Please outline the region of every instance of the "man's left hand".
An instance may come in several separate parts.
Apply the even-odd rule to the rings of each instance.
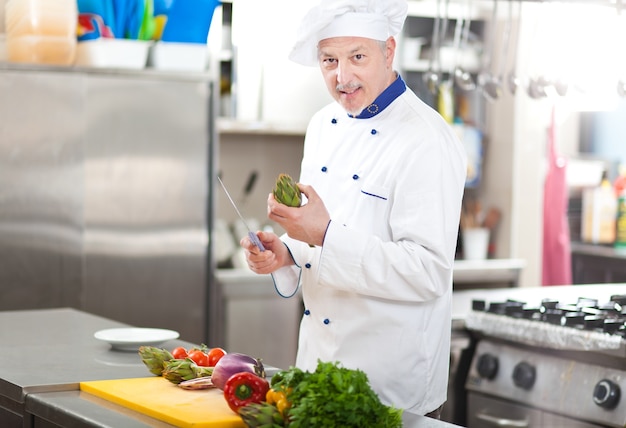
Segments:
[[[312,186],[300,184],[298,186],[307,199],[307,203],[299,207],[289,207],[276,201],[271,192],[268,198],[268,218],[279,224],[286,232],[289,237],[317,246],[322,246],[327,228],[330,220],[330,216],[323,202]]]

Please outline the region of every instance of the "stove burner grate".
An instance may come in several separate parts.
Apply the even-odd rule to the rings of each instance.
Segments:
[[[598,351],[617,350],[623,350],[623,338],[619,335],[613,335],[597,331],[580,329],[519,318],[507,317],[487,312],[471,311],[466,318],[466,325],[469,330],[477,331],[489,336],[530,345],[562,350]]]

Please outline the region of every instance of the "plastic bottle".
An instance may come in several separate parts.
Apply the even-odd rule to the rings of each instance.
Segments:
[[[76,35],[78,14],[76,0],[9,0],[5,5],[5,13],[7,57],[10,62],[58,65],[71,65],[74,60],[76,48]]]
[[[582,234],[583,241],[598,244],[614,244],[616,239],[617,198],[616,198],[613,187],[609,181],[605,172],[602,177],[601,184],[597,187],[585,190],[583,194],[583,211]]]

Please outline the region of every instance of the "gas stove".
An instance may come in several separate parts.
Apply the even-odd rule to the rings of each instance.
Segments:
[[[466,319],[467,328],[475,333],[478,340],[466,382],[468,393],[468,424],[469,428],[490,426],[565,427],[626,427],[626,295],[613,295],[607,303],[582,297],[572,302],[561,302],[550,299],[543,299],[537,302],[510,300],[489,303],[481,300],[472,301],[473,310]]]

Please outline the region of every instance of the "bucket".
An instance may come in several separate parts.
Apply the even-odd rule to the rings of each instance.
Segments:
[[[463,245],[463,251],[464,259],[469,260],[484,260],[487,258],[489,242],[489,228],[467,228],[462,231]]]

